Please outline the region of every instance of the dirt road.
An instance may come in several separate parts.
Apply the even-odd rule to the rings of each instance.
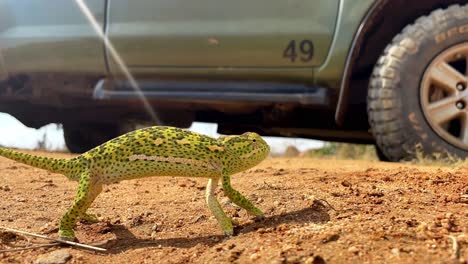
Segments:
[[[150,178],[128,181],[106,187],[89,211],[101,217],[102,222],[94,224],[79,223],[76,229],[80,242],[107,248],[108,252],[104,254],[70,248],[59,252],[67,263],[332,263],[461,263],[468,262],[468,167],[443,168],[359,161],[322,160],[303,158],[290,159],[272,158],[253,169],[233,176],[233,185],[265,211],[266,220],[255,221],[228,201],[220,192],[218,196],[227,213],[239,222],[236,236],[228,239],[222,237],[215,221],[205,205],[204,196],[206,179],[176,178]],[[77,185],[64,177],[0,158],[0,226],[9,227],[56,237],[58,220],[70,205]],[[0,253],[0,263],[28,263],[49,258],[61,248],[54,247],[14,252]],[[0,231],[0,250],[29,245],[28,237]],[[69,155],[37,152],[41,155],[69,157]],[[33,243],[45,242],[33,238]]]

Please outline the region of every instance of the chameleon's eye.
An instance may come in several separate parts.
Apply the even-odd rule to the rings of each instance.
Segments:
[[[251,140],[254,142],[256,142],[256,139]]]

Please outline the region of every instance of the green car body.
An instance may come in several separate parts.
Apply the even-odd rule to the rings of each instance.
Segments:
[[[260,77],[271,80],[283,79],[304,82],[326,81],[335,84],[340,82],[347,54],[357,28],[373,1],[367,0],[357,2],[352,0],[302,0],[293,2],[260,0],[252,2],[247,0],[231,1],[202,0],[197,1],[149,1],[99,0],[85,2],[97,22],[134,76],[174,75],[211,76],[246,78]],[[3,63],[0,75],[4,78],[11,73],[26,72],[50,72],[89,73],[105,75],[120,75],[119,67],[109,55],[91,24],[75,1],[0,1],[0,39]],[[313,40],[313,58],[304,62],[299,58],[293,62],[288,58],[283,57],[283,51],[291,41]]]
[[[444,8],[464,1],[428,1],[408,4],[401,0],[298,0],[294,1],[248,0],[196,0],[192,1],[172,0],[108,0],[66,1],[0,0],[0,111],[9,112],[28,125],[36,127],[52,122],[61,122],[76,135],[85,133],[76,128],[85,123],[108,135],[119,134],[123,123],[129,120],[151,121],[151,114],[146,113],[151,107],[165,124],[185,126],[196,120],[218,122],[220,132],[236,133],[248,130],[256,130],[266,135],[296,136],[347,141],[374,142],[367,120],[366,105],[367,82],[378,57],[394,36],[408,24],[438,8]],[[103,140],[94,139],[83,150]],[[130,90],[135,86],[142,89],[143,93]],[[121,87],[125,92],[117,93]]]

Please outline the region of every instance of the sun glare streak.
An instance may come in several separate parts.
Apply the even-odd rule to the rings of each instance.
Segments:
[[[137,82],[131,73],[119,54],[114,47],[112,43],[103,31],[102,26],[98,23],[96,19],[86,4],[83,0],[75,0],[76,3],[85,17],[96,33],[103,42],[112,59],[114,60],[126,78],[129,82],[131,86],[135,91],[137,95],[142,102],[145,109],[150,115],[152,119],[156,124],[160,124],[160,121],[155,112],[152,108],[148,101],[143,94]]]

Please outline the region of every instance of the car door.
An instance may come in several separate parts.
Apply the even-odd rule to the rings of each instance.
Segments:
[[[333,36],[340,0],[297,0],[293,1],[277,0],[189,0],[131,0],[109,0],[107,34],[116,51],[128,67],[133,71],[168,68],[173,69],[218,67],[231,69],[238,68],[312,67],[320,65],[325,61]],[[113,72],[118,71],[115,61],[109,56],[110,67]]]
[[[11,73],[18,72],[70,72],[75,73],[90,72],[100,74],[106,74],[106,66],[103,46],[103,42],[98,36],[84,12],[74,1],[54,0],[41,1],[33,0],[0,0],[0,58],[4,67]],[[106,0],[86,0],[84,5],[97,23],[99,27],[103,27],[105,14]]]

